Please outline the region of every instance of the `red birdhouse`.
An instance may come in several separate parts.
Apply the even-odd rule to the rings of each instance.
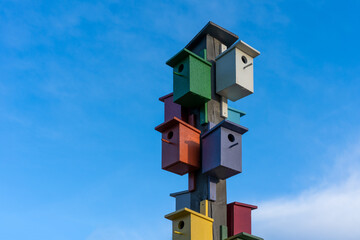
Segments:
[[[199,169],[200,165],[200,135],[201,131],[183,121],[176,117],[156,127],[155,130],[156,130],[162,133],[162,169],[181,175],[183,175],[192,171]]]
[[[236,202],[234,202],[227,205],[227,218],[228,232],[228,236],[230,237],[242,232],[247,232],[245,233],[251,234],[251,212],[253,209],[257,209],[257,206],[242,203]]]

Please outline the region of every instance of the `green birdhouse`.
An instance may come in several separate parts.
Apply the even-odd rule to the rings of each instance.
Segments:
[[[207,61],[185,48],[165,63],[173,68],[173,101],[185,107],[197,107],[203,105],[211,99],[211,63]]]

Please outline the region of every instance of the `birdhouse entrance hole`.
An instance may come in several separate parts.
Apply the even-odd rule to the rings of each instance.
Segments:
[[[235,140],[235,138],[233,134],[228,134],[228,138],[230,142],[234,142]]]
[[[247,62],[247,58],[244,56],[241,57],[241,58],[244,64],[248,63]]]
[[[183,229],[184,227],[184,221],[180,221],[178,225],[178,227],[179,229]]]
[[[173,131],[171,131],[167,134],[167,138],[170,140],[173,136]]]

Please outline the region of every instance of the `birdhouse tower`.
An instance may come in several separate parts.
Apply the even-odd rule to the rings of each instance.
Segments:
[[[173,68],[173,98],[174,102],[179,104],[185,107],[197,107],[203,105],[211,99],[211,63],[190,51],[185,48],[165,63]]]
[[[166,219],[172,220],[173,236],[172,240],[213,240],[213,231],[212,226],[214,220],[204,215],[194,211],[187,208],[182,209],[174,212],[165,216]]]
[[[176,117],[156,127],[155,130],[156,130],[162,133],[162,169],[181,175],[188,173],[197,169],[200,167],[200,130],[199,130]]]
[[[226,120],[225,120],[220,123],[211,129],[202,136],[202,172],[206,173],[219,179],[226,179],[239,173],[242,171],[242,135],[249,130],[244,127]]]
[[[251,234],[251,211],[255,206],[237,203],[227,204],[227,179],[242,172],[242,135],[249,130],[240,125],[240,119],[245,113],[229,107],[228,99],[235,101],[248,95],[254,91],[253,76],[253,59],[259,55],[258,51],[243,42],[238,40],[238,36],[212,22],[208,22],[194,38],[179,52],[165,63],[172,68],[173,93],[160,97],[165,106],[164,112],[165,122],[154,128],[162,134],[162,169],[181,175],[188,173],[188,185],[187,190],[170,194],[175,200],[176,211],[165,216],[172,221],[172,240],[262,240]]]
[[[253,59],[261,53],[256,50],[242,41],[238,41],[237,43],[233,45],[228,49],[216,58],[216,93],[232,101],[236,101],[253,93],[254,92],[253,69]]]

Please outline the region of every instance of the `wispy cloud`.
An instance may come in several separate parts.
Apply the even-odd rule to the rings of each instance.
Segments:
[[[254,234],[261,236],[268,240],[277,239],[291,239],[295,240],[308,238],[313,239],[325,239],[329,240],[336,239],[360,239],[360,169],[359,165],[360,159],[360,141],[351,146],[335,159],[334,163],[321,183],[306,190],[296,196],[288,196],[264,202],[260,206],[259,211],[254,212]]]

